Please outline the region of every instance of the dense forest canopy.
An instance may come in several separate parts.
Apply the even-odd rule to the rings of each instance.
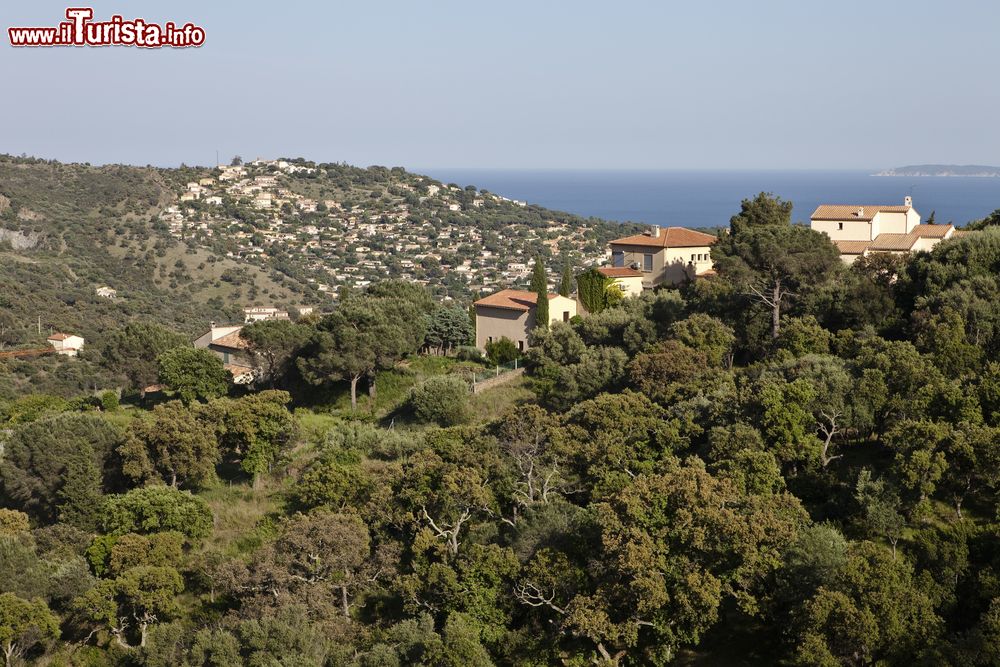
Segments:
[[[56,374],[79,363],[93,366],[96,386],[75,396],[12,392],[0,406],[0,645],[9,664],[220,665],[664,665],[668,664],[991,665],[1000,662],[1000,319],[1000,231],[992,224],[913,256],[874,255],[843,266],[823,235],[791,224],[788,204],[763,195],[746,202],[713,252],[717,276],[605,304],[587,316],[533,332],[525,377],[470,395],[468,377],[483,370],[465,311],[409,283],[386,281],[345,299],[329,313],[247,327],[242,335],[262,375],[253,389],[229,387],[219,358],[192,348],[173,323],[139,313],[84,360],[50,359]],[[579,288],[595,292],[593,276],[578,268]],[[163,391],[139,394],[155,381]]]

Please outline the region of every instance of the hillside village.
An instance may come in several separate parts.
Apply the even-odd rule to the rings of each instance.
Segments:
[[[320,293],[335,298],[341,288],[363,288],[379,279],[397,278],[427,286],[440,295],[457,298],[527,281],[531,259],[542,254],[556,267],[567,260],[580,267],[602,262],[606,243],[619,226],[565,215],[560,219],[538,217],[538,208],[469,186],[447,185],[397,169],[379,169],[374,175],[336,165],[319,165],[299,160],[256,160],[206,171],[206,176],[183,183],[177,202],[164,208],[159,217],[174,238],[265,266],[281,265],[281,270],[304,279]],[[372,179],[361,192],[359,175]]]

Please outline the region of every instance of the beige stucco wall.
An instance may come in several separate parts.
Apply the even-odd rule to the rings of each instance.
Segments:
[[[911,252],[928,251],[943,240],[939,238],[920,237],[914,244],[911,249]]]
[[[887,212],[881,211],[876,215],[876,219],[878,226],[878,233],[898,233],[903,234],[908,233],[913,228],[908,228],[908,217],[906,213]]]
[[[861,241],[873,239],[872,232],[872,224],[866,221],[842,221],[843,226],[843,230],[839,229],[841,221],[831,221],[819,220],[810,222],[813,230],[825,233],[833,240],[854,240]]]
[[[658,248],[614,244],[610,247],[612,251],[622,251],[624,259],[623,265],[630,268],[634,263],[643,275],[641,279],[642,286],[647,289],[662,284],[674,285],[682,283],[712,267],[710,256],[710,246],[682,248]],[[652,271],[648,272],[644,270],[644,257],[647,253],[652,255]],[[696,260],[692,266],[688,266],[692,255],[704,257],[708,259]]]
[[[536,316],[536,309],[532,308],[527,312],[487,306],[476,306],[476,346],[483,351],[488,342],[497,340],[506,336],[523,350],[529,349],[528,335],[535,326]],[[566,321],[577,315],[577,301],[566,297],[557,296],[549,300],[549,324]]]
[[[534,309],[527,312],[486,306],[476,306],[476,346],[483,351],[487,342],[496,341],[503,337],[507,337],[516,344],[520,343],[524,350],[528,348],[528,332],[534,327],[535,321]]]
[[[614,279],[616,284],[622,291],[626,297],[632,297],[641,295],[643,291],[643,278],[639,276],[634,277],[619,277]]]

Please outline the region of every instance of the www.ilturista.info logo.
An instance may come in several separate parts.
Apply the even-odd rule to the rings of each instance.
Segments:
[[[175,48],[198,47],[205,43],[205,30],[189,22],[180,27],[172,21],[161,25],[139,18],[127,20],[116,14],[108,21],[92,22],[94,13],[92,8],[68,8],[65,13],[67,20],[54,27],[9,27],[8,32],[10,44],[15,47],[94,46],[131,46],[147,48],[171,47]]]

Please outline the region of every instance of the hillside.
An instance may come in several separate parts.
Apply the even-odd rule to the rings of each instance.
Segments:
[[[924,165],[911,165],[880,171],[874,176],[898,176],[921,177],[1000,177],[1000,167],[977,165],[959,165],[928,164]]]
[[[399,277],[429,286],[437,294],[465,300],[482,290],[527,281],[527,262],[537,254],[549,258],[555,270],[567,259],[577,264],[590,263],[603,254],[606,241],[623,231],[617,224],[585,219],[507,200],[469,187],[448,186],[398,168],[359,168],[338,164],[313,165],[302,161],[261,162],[246,166],[246,179],[234,179],[223,189],[220,169],[93,166],[0,155],[0,347],[38,346],[51,331],[73,331],[93,342],[128,320],[145,319],[193,335],[211,321],[239,321],[243,306],[258,305],[330,307],[339,288],[363,287],[376,278]],[[206,186],[192,198],[188,183],[211,182],[218,195]],[[106,286],[118,291],[115,300],[99,297],[95,289]],[[266,192],[275,204],[263,210],[253,204]]]

